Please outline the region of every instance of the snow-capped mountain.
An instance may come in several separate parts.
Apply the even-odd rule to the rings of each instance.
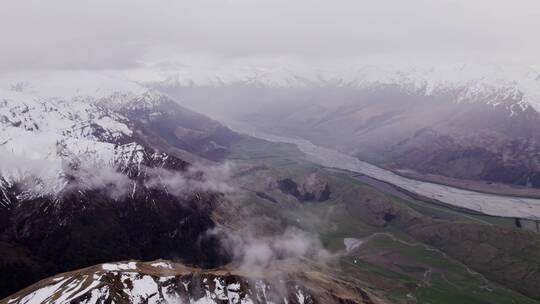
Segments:
[[[3,74],[0,78],[0,229],[0,294],[7,294],[49,275],[106,261],[130,258],[152,259],[166,256],[180,258],[191,263],[204,266],[220,265],[229,258],[221,252],[216,238],[204,234],[215,226],[212,216],[214,209],[225,200],[219,179],[213,166],[227,154],[228,147],[239,136],[211,119],[181,107],[170,97],[121,78],[97,72],[49,72],[14,75]],[[15,268],[19,268],[19,276],[8,280],[5,276]]]
[[[120,115],[98,105],[95,100],[87,98],[80,98],[66,99],[57,97],[45,98],[38,95],[21,92],[5,91],[0,91],[1,130],[0,135],[2,144],[1,149],[5,157],[2,165],[2,175],[5,180],[12,183],[22,180],[35,173],[43,182],[49,184],[42,190],[48,192],[59,192],[66,183],[62,179],[65,163],[76,161],[89,162],[99,165],[114,167],[122,164],[127,158],[139,163],[142,159],[142,146],[132,140],[133,132],[126,124],[128,119]],[[41,163],[46,164],[46,168],[36,171]],[[35,195],[45,194],[39,192]]]
[[[89,304],[104,303],[161,303],[208,304],[217,303],[243,304],[266,303],[296,303],[300,304],[319,303],[384,303],[372,293],[339,281],[329,275],[315,270],[306,271],[296,263],[289,262],[288,269],[278,270],[282,265],[258,275],[229,268],[210,270],[202,270],[163,260],[157,260],[152,262],[139,262],[133,261],[102,264],[68,273],[60,274],[42,281],[0,301],[3,304],[38,304],[85,303]]]
[[[262,88],[292,88],[337,87],[363,89],[381,86],[396,86],[412,94],[423,94],[427,96],[435,96],[452,92],[456,102],[471,101],[482,101],[495,105],[505,101],[512,100],[522,108],[531,106],[540,111],[540,69],[534,67],[490,64],[467,64],[420,66],[362,65],[351,64],[345,66],[339,65],[329,68],[322,68],[292,63],[288,65],[268,66],[247,66],[229,65],[202,68],[187,65],[176,68],[168,68],[160,70],[131,72],[131,78],[147,83],[167,88],[176,87],[209,87],[250,86]]]
[[[156,119],[163,114],[162,109],[174,103],[167,97],[153,90],[145,88],[133,82],[94,72],[55,72],[18,75],[3,75],[0,79],[0,148],[4,156],[0,170],[3,179],[8,187],[31,176],[36,177],[41,181],[34,189],[37,195],[59,191],[66,186],[66,168],[75,163],[83,163],[87,166],[104,166],[123,169],[132,165],[140,166],[146,152],[150,158],[161,157],[151,152],[153,145],[145,145],[140,135],[145,116]],[[181,127],[182,121],[178,121],[172,132],[176,132],[178,140],[190,140],[191,132],[200,136],[194,140],[204,141],[208,136],[207,129]],[[212,146],[219,147],[214,140],[209,139],[207,149],[211,150]],[[211,128],[220,128],[217,124],[207,119]],[[189,110],[182,109],[187,115],[194,116]],[[178,148],[190,150],[187,146]],[[186,135],[181,139],[182,131]]]

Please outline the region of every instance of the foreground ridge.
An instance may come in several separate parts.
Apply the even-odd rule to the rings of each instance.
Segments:
[[[41,281],[1,301],[2,304],[61,303],[299,303],[384,303],[374,295],[351,285],[298,261],[282,261],[270,269],[253,272],[237,269],[231,266],[210,270],[203,270],[164,260],[158,260],[151,262],[143,262],[131,261],[102,264],[55,276]]]

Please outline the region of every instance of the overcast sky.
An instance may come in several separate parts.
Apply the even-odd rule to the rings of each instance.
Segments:
[[[303,0],[151,0],[94,0],[90,1],[56,0],[0,0],[0,70],[13,70],[36,68],[129,68],[157,62],[203,55],[228,60],[241,60],[253,58],[273,58],[282,56],[318,62],[348,61],[348,60],[449,63],[467,61],[509,61],[536,65],[540,63],[540,0],[534,0]]]

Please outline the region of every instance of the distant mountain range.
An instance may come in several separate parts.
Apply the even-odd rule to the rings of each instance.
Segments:
[[[264,131],[305,138],[317,144],[337,149],[360,158],[416,177],[459,184],[458,180],[485,181],[474,188],[490,188],[489,183],[503,183],[536,188],[540,186],[540,70],[532,67],[505,67],[494,65],[453,65],[422,68],[398,68],[374,66],[350,67],[338,70],[301,69],[287,68],[266,69],[207,70],[191,73],[191,69],[163,72],[161,80],[148,83],[172,96],[176,96],[187,106],[227,121],[241,121]]]

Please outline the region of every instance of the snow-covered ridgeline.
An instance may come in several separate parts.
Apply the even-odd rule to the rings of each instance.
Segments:
[[[261,279],[249,279],[222,273],[190,273],[185,270],[178,270],[171,262],[140,263],[133,262],[111,263],[92,267],[90,271],[85,271],[81,273],[59,275],[50,279],[38,288],[20,296],[14,296],[6,300],[8,304],[45,304],[67,303],[72,301],[91,304],[113,299],[121,293],[125,300],[130,303],[187,303],[200,304],[225,303],[238,304],[261,303],[289,303],[291,300],[298,304],[311,303],[313,297],[298,285],[289,286],[284,290],[278,291],[275,287]]]
[[[470,64],[433,66],[425,67],[402,67],[378,65],[352,65],[323,68],[292,64],[288,66],[270,66],[260,67],[227,65],[209,68],[186,66],[177,69],[134,71],[128,73],[128,77],[144,83],[169,87],[199,87],[248,86],[271,88],[307,88],[317,86],[332,86],[354,88],[369,88],[387,85],[397,86],[413,94],[437,95],[451,92],[456,94],[456,102],[471,101],[480,101],[489,103],[495,106],[504,101],[511,101],[524,109],[530,105],[540,111],[540,69],[531,67]]]

